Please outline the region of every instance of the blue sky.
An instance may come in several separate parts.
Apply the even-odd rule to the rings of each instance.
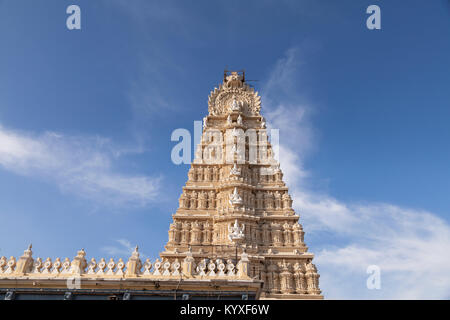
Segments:
[[[450,3],[446,1],[220,1],[48,1],[0,0],[0,256],[19,256],[31,241],[35,257],[73,257],[78,249],[85,247],[88,257],[128,257],[130,248],[138,243],[144,256],[156,257],[167,240],[167,230],[187,176],[188,165],[175,166],[170,159],[172,130],[180,127],[193,131],[193,120],[200,120],[207,114],[207,95],[221,81],[224,67],[244,70],[262,96],[262,111],[271,126],[280,129],[280,161],[305,230],[307,244],[315,254],[326,298],[450,298],[450,225],[450,178],[448,141],[450,137]],[[81,6],[82,30],[66,29],[66,7],[73,3]],[[381,7],[381,30],[367,30],[365,9],[373,3]],[[382,290],[366,289],[367,265],[380,265]]]

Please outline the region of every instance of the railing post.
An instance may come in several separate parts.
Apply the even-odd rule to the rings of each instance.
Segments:
[[[30,244],[28,248],[25,250],[23,255],[19,258],[15,271],[16,274],[23,275],[32,271],[33,263],[34,261],[32,257],[32,245]]]

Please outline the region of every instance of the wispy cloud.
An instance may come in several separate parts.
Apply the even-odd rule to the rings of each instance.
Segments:
[[[129,257],[131,254],[135,249],[136,245],[132,245],[132,244],[129,240],[125,239],[119,239],[114,241],[118,244],[116,245],[110,246],[106,246],[100,249],[102,250],[102,251],[111,256],[118,257]],[[148,256],[147,255],[139,251],[141,259],[142,258],[146,258]]]
[[[316,259],[321,275],[321,286],[326,298],[349,298],[353,299],[368,298],[399,299],[440,299],[450,297],[450,277],[447,272],[450,267],[450,227],[448,223],[433,213],[407,208],[385,203],[345,203],[327,194],[313,191],[305,178],[311,176],[303,165],[305,159],[317,145],[310,116],[314,110],[311,104],[297,103],[303,99],[291,88],[297,76],[302,59],[298,48],[292,48],[277,62],[263,91],[263,110],[273,128],[281,128],[280,149],[280,160],[293,196],[295,209],[302,214],[302,221],[305,225],[306,232],[317,240],[322,235],[333,238],[333,243],[325,241],[317,245]],[[370,290],[366,289],[367,269],[368,265],[378,265],[381,269],[382,290]]]
[[[37,177],[57,184],[62,191],[103,203],[103,204],[144,206],[155,200],[159,193],[160,177],[151,177],[140,175],[132,175],[120,173],[114,167],[115,162],[122,156],[131,153],[140,152],[140,150],[126,149],[115,146],[107,139],[99,137],[72,137],[52,132],[47,132],[39,135],[35,135],[6,129],[0,126],[0,167],[21,175]]]

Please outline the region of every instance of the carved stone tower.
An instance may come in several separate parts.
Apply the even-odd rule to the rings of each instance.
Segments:
[[[185,260],[187,256],[196,261],[191,272],[202,275],[212,271],[237,266],[237,271],[263,281],[262,298],[301,299],[322,298],[318,283],[319,275],[312,261],[314,255],[307,252],[307,247],[304,242],[304,232],[292,207],[292,201],[267,135],[265,121],[260,113],[261,99],[257,92],[246,83],[244,72],[231,72],[225,71],[223,84],[213,90],[209,96],[208,107],[209,114],[203,119],[203,134],[188,175],[188,180],[179,199],[179,207],[174,215],[169,231],[169,239],[161,258],[169,262]]]

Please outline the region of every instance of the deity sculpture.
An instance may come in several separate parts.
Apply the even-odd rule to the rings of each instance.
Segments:
[[[239,205],[243,203],[243,201],[241,197],[237,191],[237,189],[235,186],[234,191],[229,197],[230,197],[229,202],[232,205]]]
[[[239,115],[237,119],[237,123],[238,125],[242,125],[243,123],[241,115]]]
[[[233,111],[240,111],[240,105],[238,101],[237,102],[236,97],[237,96],[233,95],[233,99],[231,107],[232,112]]]
[[[230,175],[233,176],[237,176],[241,175],[241,169],[238,169],[236,163],[234,163],[233,167],[230,171]]]
[[[241,228],[239,225],[237,220],[236,218],[234,225],[232,226],[228,226],[228,230],[229,234],[228,236],[229,240],[234,241],[240,240],[244,239],[245,236],[243,232],[245,231],[245,226],[243,223]]]

